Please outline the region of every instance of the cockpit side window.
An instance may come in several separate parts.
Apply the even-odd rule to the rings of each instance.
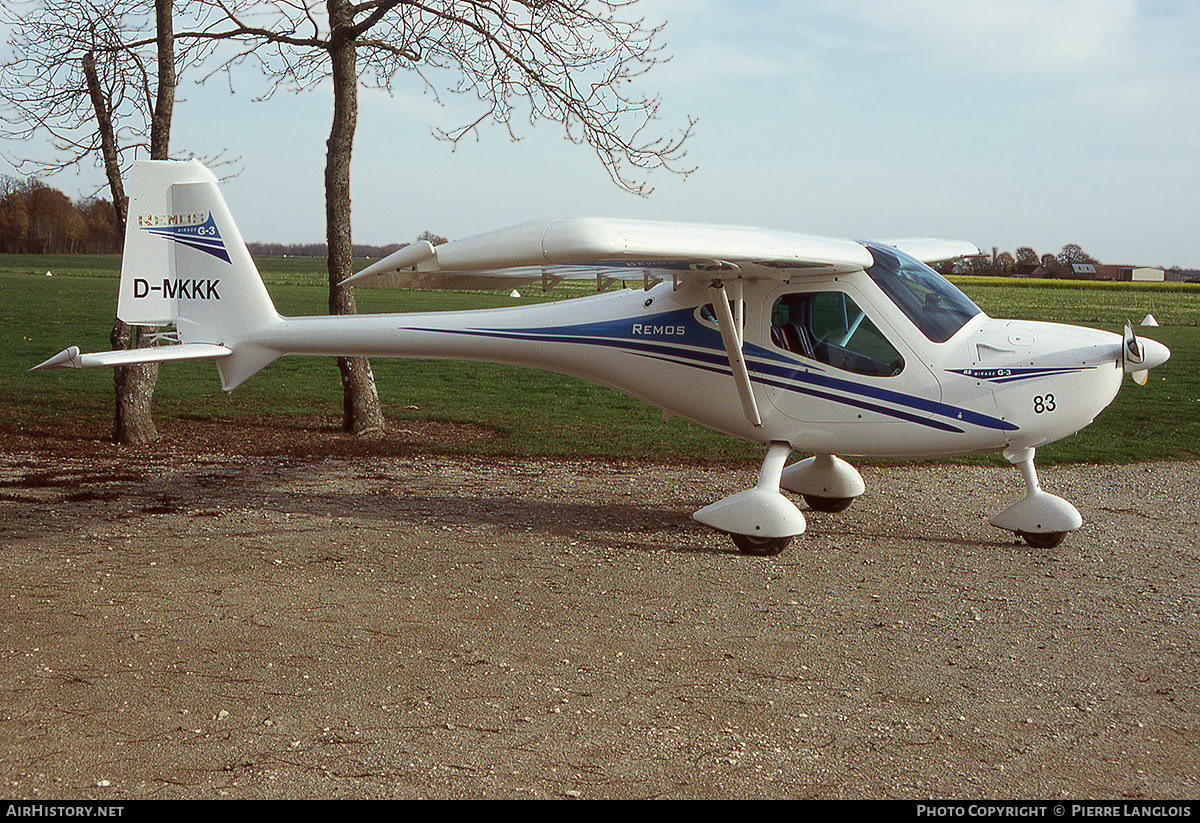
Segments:
[[[904,358],[851,298],[844,292],[786,293],[773,304],[771,319],[771,338],[774,345],[794,354],[859,374],[878,376],[894,376],[900,374],[904,366]]]
[[[930,341],[937,343],[948,341],[968,320],[982,312],[968,297],[943,277],[924,264],[894,248],[868,244],[868,248],[875,262],[866,272],[872,279],[905,314]]]

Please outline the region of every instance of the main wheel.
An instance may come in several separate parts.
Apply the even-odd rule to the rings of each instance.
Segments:
[[[810,508],[814,511],[829,513],[834,513],[843,511],[852,503],[855,498],[851,497],[840,498],[828,497],[807,494],[803,494],[802,497]]]
[[[771,556],[778,555],[790,544],[792,537],[765,538],[750,535],[732,534],[730,536],[735,545],[741,553],[754,556]]]
[[[1031,547],[1047,549],[1057,547],[1063,541],[1066,536],[1067,532],[1035,533],[1021,532],[1016,533]]]

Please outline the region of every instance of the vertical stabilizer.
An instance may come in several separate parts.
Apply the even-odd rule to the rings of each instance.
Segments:
[[[232,388],[280,355],[254,346],[237,346],[252,331],[281,321],[219,190],[215,176],[197,160],[187,161],[143,161],[135,163],[131,173],[130,196],[117,317],[128,323],[148,326],[175,325],[181,341],[228,346],[234,353],[217,363],[225,388]]]

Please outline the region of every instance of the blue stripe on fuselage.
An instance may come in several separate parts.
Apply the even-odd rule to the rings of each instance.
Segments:
[[[600,346],[707,371],[730,375],[729,362],[720,332],[696,321],[693,308],[644,317],[551,327],[518,329],[461,329],[413,328],[414,331],[435,332],[501,339]],[[815,366],[801,366],[783,353],[747,343],[744,349],[752,381],[791,392],[871,411],[943,431],[962,433],[964,429],[943,420],[931,419],[929,415],[993,430],[1015,431],[1018,427],[1008,422],[963,408],[827,374]]]

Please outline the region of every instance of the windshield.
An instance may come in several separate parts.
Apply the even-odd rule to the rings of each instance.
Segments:
[[[894,248],[871,244],[866,245],[876,262],[865,271],[872,279],[921,331],[931,341],[941,343],[953,336],[968,320],[982,312],[971,300],[951,283],[925,264]]]

